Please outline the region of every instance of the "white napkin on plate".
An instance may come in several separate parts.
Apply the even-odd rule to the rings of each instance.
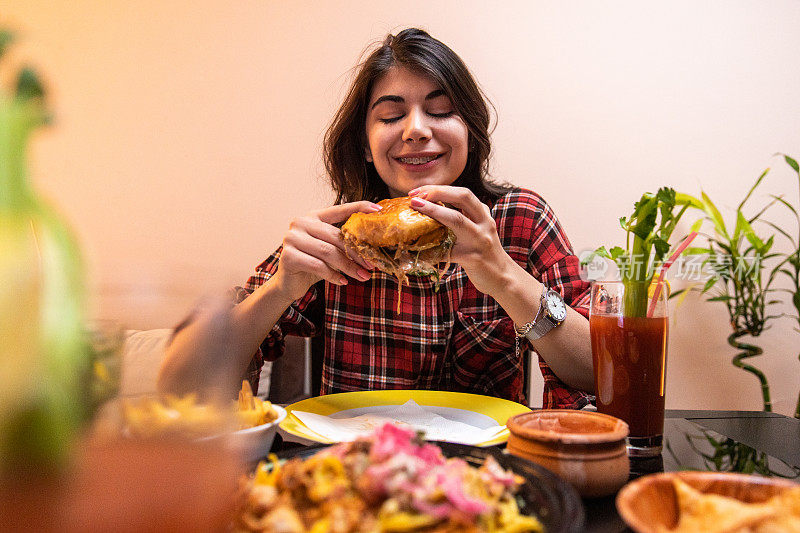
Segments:
[[[416,430],[424,431],[427,439],[474,445],[490,440],[506,429],[506,425],[498,425],[483,429],[475,426],[447,418],[425,409],[411,399],[404,404],[376,407],[374,412],[348,418],[336,418],[296,410],[291,412],[309,429],[325,439],[337,442],[352,441],[357,437],[371,432],[376,428],[387,422],[409,426]]]

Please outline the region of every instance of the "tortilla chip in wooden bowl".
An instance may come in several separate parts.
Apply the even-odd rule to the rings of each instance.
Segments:
[[[616,504],[620,515],[631,528],[640,533],[689,532],[715,533],[788,531],[800,533],[800,485],[784,479],[734,473],[702,472],[687,471],[647,475],[627,484],[618,494]]]

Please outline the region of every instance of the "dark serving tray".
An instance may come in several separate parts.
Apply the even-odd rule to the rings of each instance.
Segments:
[[[504,469],[509,469],[526,480],[517,493],[518,504],[522,514],[536,516],[544,524],[546,533],[563,533],[584,531],[585,515],[582,502],[576,491],[567,483],[545,468],[529,461],[509,454],[497,447],[480,447],[444,442],[433,442],[440,447],[445,457],[460,457],[473,466],[480,466],[488,455],[492,455]],[[305,447],[289,449],[277,453],[278,459],[307,458],[330,446],[322,444]]]

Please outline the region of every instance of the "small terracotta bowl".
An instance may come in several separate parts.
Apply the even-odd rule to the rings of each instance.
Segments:
[[[582,497],[598,497],[612,494],[628,481],[630,467],[625,440],[629,432],[628,424],[613,416],[593,412],[558,409],[554,410],[540,410],[519,414],[509,419],[507,425],[510,432],[507,449],[510,453],[542,465],[572,484]]]
[[[782,491],[798,485],[788,480],[735,473],[685,471],[653,474],[636,479],[624,487],[617,496],[616,505],[622,519],[634,530],[640,533],[654,533],[675,527],[678,521],[678,504],[672,480],[677,477],[694,488],[704,493],[711,493],[734,498],[746,503],[756,503],[765,501]]]

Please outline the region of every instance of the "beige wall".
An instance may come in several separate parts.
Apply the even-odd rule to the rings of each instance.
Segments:
[[[33,173],[37,186],[58,204],[79,234],[85,250],[98,314],[117,314],[135,328],[173,323],[203,294],[244,281],[254,266],[278,245],[290,218],[330,201],[321,173],[319,147],[323,132],[362,48],[391,30],[417,24],[452,46],[467,62],[497,107],[499,121],[495,134],[494,175],[540,192],[555,207],[577,250],[623,241],[617,222],[642,192],[665,184],[696,193],[701,186],[729,213],[764,167],[776,167],[767,187],[796,199],[796,186],[773,152],[800,153],[800,4],[793,0],[695,2],[498,2],[284,2],[257,0],[172,2],[0,0],[0,21],[17,27],[24,38],[17,55],[38,65],[51,86],[57,123],[34,144]],[[671,338],[668,401],[670,407],[760,409],[755,379],[730,365],[724,310],[691,297],[678,311]],[[767,354],[756,362],[769,374],[777,411],[790,412],[800,387],[799,336],[785,319],[764,336]]]

